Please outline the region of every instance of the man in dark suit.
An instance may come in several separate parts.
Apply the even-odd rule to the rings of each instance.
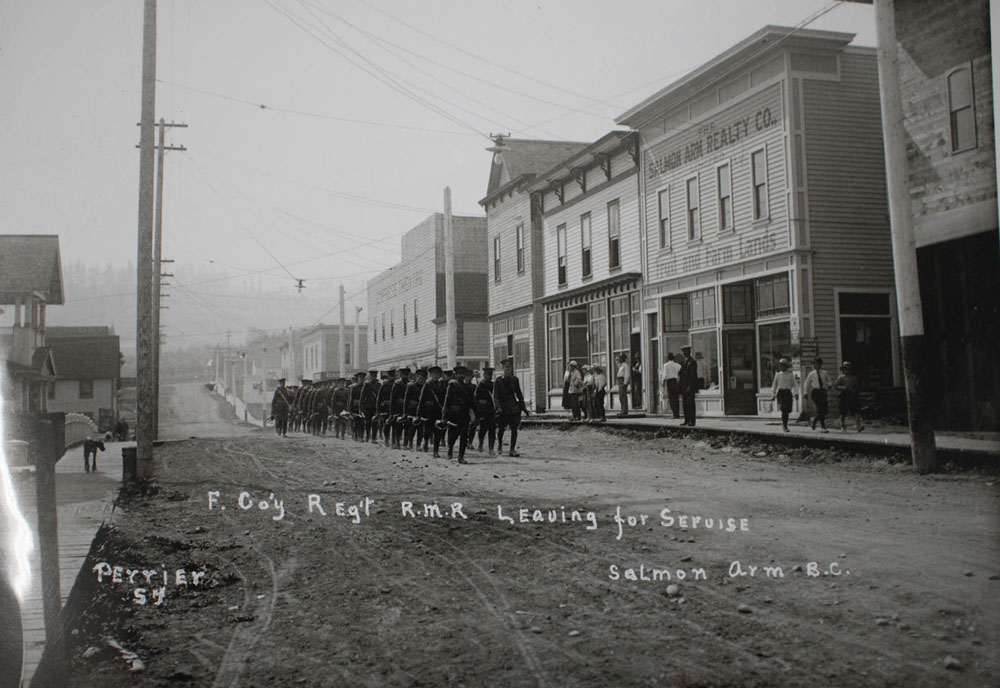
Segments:
[[[682,403],[684,418],[683,426],[695,427],[695,406],[695,395],[698,390],[698,374],[697,363],[691,355],[691,346],[681,346],[683,357],[679,374],[679,385]]]
[[[503,374],[494,383],[494,400],[497,416],[497,452],[502,453],[504,430],[510,428],[510,437],[509,456],[517,458],[516,446],[521,413],[529,415],[519,383],[518,379],[513,372],[513,357],[502,360]]]
[[[290,401],[289,393],[285,385],[286,380],[283,378],[278,380],[278,386],[274,393],[271,404],[271,417],[275,422],[275,429],[277,434],[281,436],[287,436],[287,430]]]

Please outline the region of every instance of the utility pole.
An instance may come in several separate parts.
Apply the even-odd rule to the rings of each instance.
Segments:
[[[457,323],[455,313],[455,298],[454,247],[451,208],[451,191],[449,186],[444,188],[444,232],[445,254],[445,289],[446,311],[447,347],[447,366],[450,370],[455,368],[457,356]]]
[[[338,342],[338,365],[340,377],[345,377],[344,358],[345,313],[345,292],[343,284],[339,285],[339,319]]]
[[[163,190],[164,180],[164,154],[166,150],[185,151],[185,147],[165,146],[165,130],[167,126],[187,128],[187,124],[175,123],[167,124],[162,117],[159,121],[156,190],[156,207],[154,228],[153,283],[152,291],[153,299],[152,313],[153,323],[152,327],[153,357],[153,420],[152,427],[154,439],[158,437],[159,426],[160,352],[161,345],[160,322],[160,311],[162,269],[161,263],[162,243]]]
[[[359,329],[360,325],[360,314],[363,309],[361,306],[356,306],[355,310],[354,331],[353,356],[352,360],[354,369],[361,372],[360,351],[359,347],[360,343]]]
[[[893,0],[875,0],[877,35],[877,54],[884,139],[885,161],[901,350],[905,382],[913,464],[922,474],[938,469],[934,431],[930,411],[926,402],[924,332],[911,202],[908,185],[906,143],[899,76]]]
[[[144,0],[144,16],[140,135],[140,177],[137,242],[137,316],[136,333],[137,355],[137,402],[136,437],[137,477],[148,480],[153,474],[153,409],[155,402],[153,397],[152,324],[152,270],[153,266],[152,243],[154,192],[154,131],[156,52],[156,0]]]

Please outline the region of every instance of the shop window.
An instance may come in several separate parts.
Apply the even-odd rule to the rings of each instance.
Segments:
[[[760,220],[768,217],[767,188],[767,172],[766,149],[762,149],[752,153],[751,160],[752,192],[753,190],[753,214],[754,220]]]
[[[670,247],[669,223],[669,188],[658,191],[658,222],[659,244],[659,249],[666,249]]]
[[[759,387],[763,389],[769,389],[773,382],[774,376],[778,369],[778,363],[781,358],[791,358],[791,338],[790,325],[787,321],[781,323],[763,324],[758,327],[759,337],[759,355],[760,359],[759,372]]]
[[[788,273],[757,279],[755,283],[757,300],[756,311],[758,317],[765,317],[790,313],[789,288]]]
[[[524,265],[524,226],[521,222],[516,229],[516,250],[517,270],[518,274],[523,274],[525,266]]]
[[[631,317],[629,295],[614,298],[610,300],[611,340],[612,355],[615,359],[622,354],[630,354]]]
[[[713,325],[717,323],[715,299],[715,292],[714,288],[711,288],[690,293],[688,297],[690,308],[690,314],[689,321],[691,327],[699,327]]]
[[[676,297],[667,297],[662,300],[662,331],[665,333],[686,333],[689,328],[689,315],[688,300],[686,296],[680,296]]]
[[[696,362],[698,383],[700,389],[715,390],[719,387],[718,343],[717,330],[712,330],[705,332],[691,333],[691,341],[692,355]]]
[[[892,358],[890,293],[872,293],[840,292],[838,296],[838,312],[840,328],[840,344],[842,359],[851,362],[862,387],[866,389],[875,389],[892,386],[894,381]]]
[[[561,388],[563,383],[564,364],[563,353],[562,318],[562,311],[547,315],[547,317],[549,366],[548,375],[548,387],[553,388]]]
[[[723,286],[723,319],[726,324],[745,324],[754,322],[754,313],[752,300],[753,286],[751,282]]]
[[[620,207],[617,199],[607,204],[608,224],[609,250],[609,268],[614,269],[620,267]]]
[[[498,283],[501,279],[500,245],[500,235],[494,237],[493,247],[494,259],[494,280]]]
[[[93,399],[93,379],[81,379],[79,382],[79,399]]]
[[[576,360],[580,366],[589,362],[589,351],[588,334],[589,326],[587,306],[579,306],[565,311],[566,335],[566,360]]]
[[[590,213],[586,213],[580,217],[581,234],[582,260],[582,277],[586,278],[591,276],[591,258],[592,254],[591,217]]]
[[[731,176],[729,163],[718,166],[717,170],[718,208],[717,206],[718,218],[719,231],[727,231],[733,229],[732,208]]]
[[[951,152],[958,152],[972,148],[977,145],[971,68],[961,67],[947,76],[947,83],[951,137]]]
[[[566,225],[562,224],[557,227],[557,269],[558,285],[563,286],[567,284],[567,257],[566,253],[567,249],[566,230]]]
[[[514,340],[513,345],[514,368],[522,370],[530,367],[530,348],[528,340]]]
[[[697,176],[686,181],[687,233],[687,237],[689,241],[694,241],[700,237],[699,193],[698,180]]]
[[[607,305],[604,300],[589,304],[589,330],[590,360],[592,365],[600,365],[606,369],[607,365],[608,338],[607,317]]]

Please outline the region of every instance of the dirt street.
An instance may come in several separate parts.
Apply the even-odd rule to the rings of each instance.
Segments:
[[[124,494],[115,527],[101,542],[71,640],[73,685],[340,686],[993,686],[1000,680],[1000,524],[997,475],[980,471],[921,477],[905,465],[835,454],[754,446],[721,446],[710,438],[658,439],[586,427],[521,431],[519,459],[470,452],[467,467],[425,454],[297,433],[287,438],[239,425],[202,387],[174,387],[170,413],[164,416],[173,437],[225,433],[225,437],[172,442],[156,450],[157,489]],[[136,674],[107,638],[136,653],[145,670]]]

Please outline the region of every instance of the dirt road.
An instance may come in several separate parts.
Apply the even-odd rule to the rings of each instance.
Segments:
[[[1000,678],[1000,550],[997,476],[978,472],[921,477],[904,465],[782,448],[715,446],[706,441],[653,439],[588,428],[522,431],[520,459],[471,453],[468,467],[424,454],[301,434],[287,438],[223,421],[228,437],[173,443],[156,450],[159,491],[128,496],[123,516],[98,553],[87,604],[72,639],[74,686],[171,683],[212,686],[891,686],[996,685]],[[143,660],[144,672],[134,675],[102,638],[112,637]],[[163,588],[161,605],[150,595]]]

